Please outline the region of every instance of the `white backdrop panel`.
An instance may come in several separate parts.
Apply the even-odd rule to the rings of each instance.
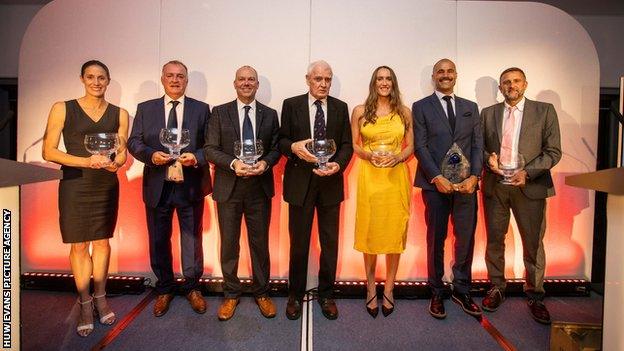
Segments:
[[[433,63],[444,56],[456,60],[459,69],[457,95],[476,100],[482,108],[501,98],[495,91],[499,72],[510,65],[526,68],[529,84],[526,96],[553,103],[560,117],[564,158],[554,171],[558,195],[549,202],[549,225],[547,237],[548,276],[590,277],[593,194],[565,187],[563,175],[594,169],[598,102],[598,63],[594,47],[584,30],[569,16],[556,9],[533,3],[394,0],[389,2],[308,0],[263,2],[196,0],[183,2],[170,0],[102,1],[57,0],[44,7],[31,24],[23,40],[20,57],[18,154],[33,162],[42,162],[40,141],[52,102],[80,97],[84,92],[78,78],[80,64],[89,59],[98,58],[110,66],[113,80],[107,94],[108,100],[127,109],[133,115],[139,102],[162,95],[159,79],[161,64],[177,57],[190,67],[188,95],[215,105],[234,99],[232,83],[235,68],[245,64],[253,65],[260,74],[259,100],[280,111],[282,99],[305,92],[304,72],[310,60],[325,59],[333,66],[335,75],[331,94],[347,101],[351,109],[365,99],[371,72],[378,65],[388,65],[396,70],[406,106],[432,92],[430,77]],[[60,242],[56,204],[56,182],[41,186],[29,186],[22,191],[23,218],[23,270],[68,270],[67,247]],[[133,162],[120,173],[122,190],[120,218],[112,245],[111,271],[148,273],[147,239],[140,195],[141,162]],[[348,168],[347,198],[342,209],[339,279],[364,278],[360,254],[352,250],[357,170],[357,161]],[[400,279],[418,279],[426,276],[423,208],[419,190],[414,189],[408,246],[399,271]],[[278,196],[274,199],[271,229],[272,276],[287,276],[288,254],[287,206],[281,199],[281,164],[276,170]],[[220,275],[218,260],[218,232],[212,199],[207,199],[204,239],[206,275]],[[481,216],[477,234],[474,269],[476,277],[483,276],[484,230]],[[521,277],[520,247],[511,234],[508,253],[511,274]],[[243,259],[248,263],[246,240],[241,244]],[[249,275],[249,264],[241,264],[241,275]],[[409,162],[413,174],[415,161]]]

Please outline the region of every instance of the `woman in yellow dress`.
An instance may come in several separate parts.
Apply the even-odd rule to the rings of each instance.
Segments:
[[[363,253],[367,282],[367,291],[366,306],[368,312],[374,319],[378,313],[375,277],[377,255],[386,254],[386,278],[383,295],[382,312],[385,317],[394,311],[393,288],[400,257],[405,248],[408,224],[411,187],[408,168],[404,162],[413,154],[413,136],[410,109],[402,104],[397,80],[394,71],[386,66],[380,66],[373,72],[369,86],[369,94],[364,105],[356,106],[352,114],[351,123],[354,153],[360,158],[358,181],[354,248]]]

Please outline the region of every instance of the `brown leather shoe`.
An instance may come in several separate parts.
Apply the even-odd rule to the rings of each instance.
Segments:
[[[186,297],[190,304],[193,310],[197,313],[202,314],[206,312],[206,303],[200,291],[196,290],[191,290],[187,295]]]
[[[262,315],[267,318],[272,318],[276,316],[276,306],[268,296],[259,296],[261,297],[256,297],[255,300],[257,304]]]
[[[157,296],[153,312],[156,317],[160,317],[164,315],[168,310],[171,302],[174,296],[173,294],[162,294]]]
[[[499,289],[500,288],[493,286],[487,293],[486,297],[482,301],[482,306],[483,310],[490,312],[494,312],[498,309],[505,299],[504,292]]]
[[[335,301],[331,298],[319,298],[318,300],[319,304],[321,307],[322,313],[326,318],[330,320],[334,320],[338,318],[338,310]]]
[[[296,320],[300,318],[302,311],[302,299],[299,299],[293,296],[289,296],[285,313],[288,319],[291,320]]]
[[[233,317],[234,313],[239,302],[239,298],[225,298],[219,308],[218,313],[218,319],[221,321],[226,321]]]
[[[540,323],[545,324],[551,324],[551,318],[549,313],[546,307],[541,300],[528,298],[527,304],[530,310],[531,315],[534,319]]]

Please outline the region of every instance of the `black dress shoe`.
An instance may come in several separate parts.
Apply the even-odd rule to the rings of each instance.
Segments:
[[[493,312],[497,310],[505,299],[504,293],[497,287],[493,286],[487,293],[486,297],[482,301],[483,310],[490,312]]]
[[[300,318],[302,310],[302,300],[291,296],[288,300],[287,305],[286,311],[286,315],[289,320],[296,320]]]
[[[479,306],[474,302],[469,293],[461,293],[453,291],[451,295],[452,300],[456,303],[461,307],[463,311],[473,316],[481,316],[482,312]]]
[[[394,310],[394,304],[384,293],[383,296],[384,300],[388,302],[391,306],[389,308],[382,304],[382,313],[384,317],[386,317],[391,314]]]
[[[334,300],[330,298],[319,298],[318,301],[322,311],[323,315],[328,319],[333,320],[337,319],[338,315],[338,310]]]
[[[369,304],[377,299],[377,295],[375,294],[371,299],[366,302],[366,309],[368,313],[368,314],[372,316],[372,318],[376,318],[378,314],[379,309],[378,305],[374,308],[369,307]]]
[[[430,301],[429,308],[429,313],[435,318],[440,319],[444,319],[446,316],[445,308],[444,305],[443,300],[441,296],[437,294],[433,294]]]
[[[527,302],[530,311],[533,318],[540,323],[550,325],[551,321],[550,315],[545,305],[540,300],[534,299],[529,298]]]

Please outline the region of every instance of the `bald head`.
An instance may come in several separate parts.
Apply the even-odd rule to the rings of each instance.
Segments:
[[[236,91],[238,99],[245,104],[249,104],[254,100],[259,84],[257,72],[253,67],[249,66],[242,66],[236,71],[235,78],[233,83]]]
[[[432,74],[432,79],[435,84],[436,90],[446,95],[449,95],[453,93],[454,86],[456,82],[457,74],[455,64],[450,59],[444,58],[435,63]]]

